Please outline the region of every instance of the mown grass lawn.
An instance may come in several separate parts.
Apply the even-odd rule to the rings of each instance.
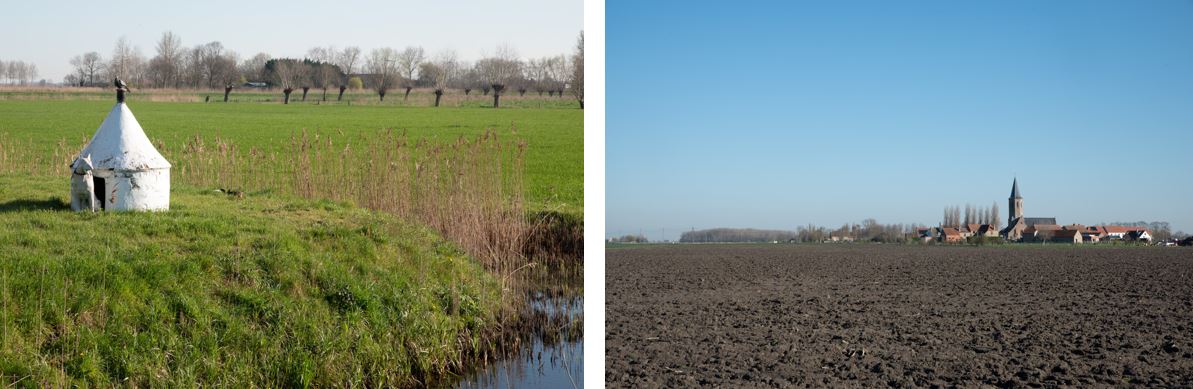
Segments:
[[[481,330],[493,324],[501,301],[500,284],[479,264],[429,230],[380,214],[336,203],[282,199],[252,192],[242,199],[209,190],[174,186],[170,211],[159,213],[74,213],[66,203],[69,184],[66,177],[29,177],[6,173],[0,181],[0,385],[31,387],[91,386],[175,387],[184,386],[271,387],[407,386],[459,366],[462,350],[485,345]],[[70,122],[60,115],[56,123]]]
[[[346,104],[207,103],[139,101],[131,96],[128,104],[152,141],[179,144],[197,135],[209,138],[217,135],[236,144],[244,151],[254,147],[267,151],[283,151],[288,147],[291,135],[305,131],[319,133],[339,141],[365,142],[385,129],[406,131],[414,138],[424,138],[447,142],[462,136],[476,136],[491,128],[504,137],[524,139],[528,144],[524,174],[528,200],[532,209],[578,215],[583,214],[583,110],[571,108],[463,108]],[[107,100],[18,100],[0,100],[0,134],[11,140],[31,141],[35,147],[51,150],[62,140],[81,146],[94,132],[114,102]],[[400,99],[402,95],[396,93],[386,99]]]

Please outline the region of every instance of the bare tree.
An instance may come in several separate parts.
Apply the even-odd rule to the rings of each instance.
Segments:
[[[323,92],[322,97],[322,101],[327,101],[327,91],[330,86],[341,84],[341,71],[333,64],[336,62],[337,52],[333,46],[311,48],[308,52],[309,65],[311,68],[311,78],[314,85],[321,88]]]
[[[18,60],[13,60],[8,63],[6,73],[8,78],[11,83],[23,85],[27,83],[29,73],[30,65]]]
[[[126,37],[121,36],[117,41],[114,47],[112,57],[108,66],[109,76],[113,78],[131,79],[136,54],[136,49],[131,46]]]
[[[213,70],[216,75],[214,79],[217,84],[223,86],[224,90],[224,102],[228,101],[230,93],[239,82],[241,77],[237,67],[238,58],[234,52],[227,52],[222,56],[218,57],[213,60]]]
[[[527,61],[526,70],[527,78],[532,87],[540,96],[549,89],[548,80],[550,73],[548,68],[551,57],[545,57],[538,59],[531,59]]]
[[[17,67],[19,61],[14,60],[7,63],[5,67],[4,77],[8,83],[12,83],[16,77]]]
[[[27,83],[31,83],[38,78],[39,74],[37,65],[34,63],[28,63],[26,70]]]
[[[238,72],[246,78],[246,80],[261,81],[265,81],[269,79],[265,68],[270,58],[269,54],[265,53],[259,53],[245,60],[238,66]]]
[[[7,77],[7,74],[8,66],[6,62],[2,60],[0,60],[0,82],[5,81],[6,81]]]
[[[179,87],[181,68],[183,65],[183,60],[184,50],[181,45],[180,37],[169,31],[163,33],[156,46],[157,54],[149,63],[149,77],[157,86],[164,87]]]
[[[403,79],[405,91],[404,101],[408,96],[412,88],[415,78],[415,74],[421,64],[425,59],[425,54],[422,47],[415,47],[411,46],[404,49],[397,57],[397,63],[398,71]]]
[[[378,92],[380,101],[384,101],[385,93],[395,85],[400,77],[398,73],[397,58],[398,53],[394,49],[386,47],[372,50],[367,61],[367,66],[372,77],[373,88]]]
[[[305,67],[301,62],[291,59],[272,59],[266,64],[266,68],[272,73],[274,82],[283,88],[284,98],[284,104],[288,104],[290,94],[293,92],[294,86],[300,84],[303,76],[302,72]]]
[[[499,108],[499,102],[501,93],[505,88],[517,75],[521,74],[521,64],[515,51],[509,45],[503,45],[498,47],[495,55],[481,59],[477,62],[476,67],[478,73],[482,79],[482,90],[486,90],[486,86],[491,87],[494,92],[494,108]]]
[[[226,87],[234,79],[239,78],[237,72],[237,55],[233,52],[225,50],[220,42],[214,41],[203,45],[197,48],[199,56],[198,63],[200,67],[199,71],[202,76],[204,85],[210,88]]]
[[[329,87],[339,84],[339,82],[342,78],[342,74],[334,64],[319,62],[314,64],[312,71],[312,77],[314,84],[322,89],[322,101],[327,101],[327,91]]]
[[[461,72],[458,79],[459,88],[463,90],[467,97],[473,89],[481,84],[479,75],[474,65],[462,62],[460,64]]]
[[[337,52],[334,46],[329,46],[325,47],[314,47],[308,50],[307,54],[307,58],[315,62],[330,63],[334,63]]]
[[[991,224],[997,229],[1000,225],[999,207],[997,201],[995,201],[992,206],[991,211]]]
[[[301,101],[305,102],[308,93],[311,86],[313,73],[313,69],[307,61],[299,62],[295,70],[295,85],[301,86],[302,92],[302,96]]]
[[[434,81],[435,107],[439,106],[444,90],[454,83],[459,74],[459,64],[456,53],[450,50],[446,50],[439,53],[433,64],[436,71]]]
[[[572,57],[572,76],[570,82],[570,88],[572,95],[576,97],[582,110],[584,105],[584,36],[582,30],[577,41],[576,51]]]
[[[202,84],[204,79],[203,66],[203,51],[200,45],[192,48],[184,50],[181,61],[182,65],[179,70],[179,83],[188,87],[195,88],[199,88]]]
[[[78,74],[81,84],[88,85],[95,85],[96,81],[95,78],[96,74],[102,72],[104,66],[102,58],[99,53],[93,51],[74,57],[70,60],[70,64],[75,67],[75,72]]]
[[[572,61],[564,55],[560,55],[552,58],[547,64],[548,66],[550,85],[554,93],[550,95],[562,98],[568,82],[573,76]]]
[[[337,101],[341,100],[345,90],[347,89],[348,80],[352,77],[356,69],[355,68],[360,59],[360,48],[353,46],[345,48],[338,53],[336,59],[336,63],[345,76],[339,87],[339,95]]]

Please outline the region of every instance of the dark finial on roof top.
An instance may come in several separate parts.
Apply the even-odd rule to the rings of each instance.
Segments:
[[[1013,183],[1012,193],[1011,194],[1011,198],[1015,199],[1022,198],[1019,192],[1019,190],[1017,184],[1017,178],[1016,178]]]
[[[114,78],[114,85],[117,89],[117,99],[118,103],[123,103],[125,99],[124,95],[128,88],[126,83],[118,78]]]

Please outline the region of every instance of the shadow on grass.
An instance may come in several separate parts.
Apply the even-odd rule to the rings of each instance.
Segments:
[[[52,197],[42,200],[21,199],[0,203],[0,212],[18,212],[23,211],[46,210],[58,211],[70,209],[70,204],[64,202],[59,198]]]

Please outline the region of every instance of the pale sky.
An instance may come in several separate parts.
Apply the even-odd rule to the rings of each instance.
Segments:
[[[747,227],[793,230],[809,223],[831,227],[875,217],[881,223],[938,224],[946,205],[999,205],[1005,221],[1012,180],[1017,176],[1027,217],[1055,217],[1062,225],[1167,220],[1174,230],[1193,232],[1193,151],[1193,1],[1033,0],[802,1],[766,4],[684,4],[611,0],[606,3],[606,161],[606,232],[609,237],[641,232],[651,239],[676,239],[690,228]]]
[[[571,53],[579,32],[583,29],[583,0],[577,0],[429,1],[409,2],[379,1],[307,1],[266,2],[217,0],[176,2],[164,1],[72,1],[5,2],[4,22],[0,24],[0,61],[20,60],[37,64],[41,78],[58,83],[71,71],[69,59],[84,52],[97,51],[107,60],[118,37],[125,36],[148,59],[155,55],[155,44],[164,31],[173,31],[186,47],[216,41],[245,58],[262,51],[277,57],[302,57],[310,47],[333,45],[337,47],[358,46],[365,55],[370,49],[388,46],[399,50],[407,46],[422,46],[430,57],[443,49],[454,49],[462,59],[472,61],[504,44],[512,46],[523,59]]]

